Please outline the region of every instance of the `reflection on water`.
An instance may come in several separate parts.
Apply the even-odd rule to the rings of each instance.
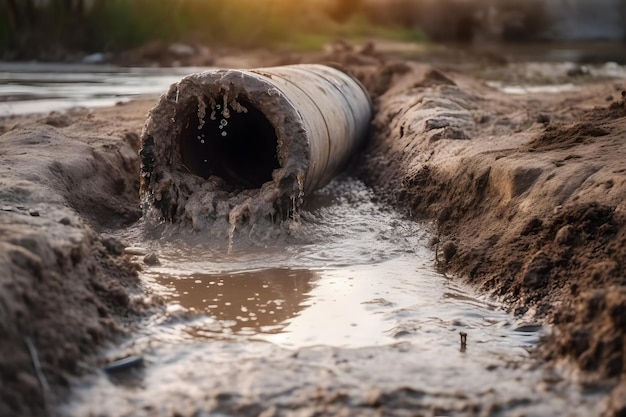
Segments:
[[[140,97],[161,95],[166,92],[171,84],[179,81],[183,76],[207,69],[194,67],[184,68],[127,68],[105,65],[23,62],[14,63],[0,62],[0,117],[31,113],[46,113],[52,111],[61,111],[76,107],[106,106]],[[464,56],[468,51],[478,54],[503,57],[512,64],[511,71],[524,73],[535,72],[532,68],[525,70],[525,66],[541,65],[545,67],[543,71],[551,76],[558,72],[564,74],[573,66],[586,63],[591,77],[607,77],[626,78],[626,44],[622,42],[576,42],[566,43],[544,42],[539,43],[477,44],[471,47],[466,44],[449,46],[453,49],[460,49]]]
[[[0,117],[5,116],[66,110],[75,107],[85,107],[108,106],[135,98],[160,95],[166,92],[171,84],[177,82],[185,75],[203,70],[203,68],[125,68],[103,65],[37,63],[16,63],[0,62]]]
[[[533,94],[545,93],[552,94],[574,91],[578,88],[570,83],[553,85],[555,84],[545,85],[535,85],[531,86],[527,85],[509,85],[499,82],[486,82],[489,86],[500,90],[505,93],[514,95]]]
[[[297,315],[302,310],[316,279],[315,272],[307,270],[295,270],[283,268],[271,268],[262,270],[222,274],[194,274],[179,278],[168,276],[159,276],[155,282],[172,289],[171,299],[186,309],[198,313],[203,312],[216,319],[219,326],[195,330],[196,336],[210,335],[212,331],[247,335],[282,332],[287,320]]]
[[[478,296],[457,280],[448,279],[433,269],[433,255],[427,246],[427,227],[406,220],[375,202],[371,191],[354,179],[339,179],[314,195],[291,238],[261,247],[238,248],[230,253],[223,245],[200,244],[196,234],[190,242],[147,240],[134,230],[124,238],[158,253],[162,265],[146,267],[141,275],[148,289],[166,299],[166,308],[147,320],[127,341],[108,354],[113,357],[141,355],[146,366],[123,380],[99,373],[74,383],[74,400],[63,408],[62,415],[83,416],[261,415],[265,409],[268,415],[343,415],[326,407],[346,405],[352,407],[347,415],[380,415],[369,397],[372,392],[382,393],[382,407],[389,407],[390,415],[433,415],[436,410],[449,410],[440,415],[512,415],[541,416],[563,414],[574,416],[597,415],[598,401],[557,374],[534,369],[528,353],[546,330],[535,323],[518,323],[495,303]],[[467,346],[460,345],[460,332],[467,334]],[[405,393],[420,395],[417,403]]]
[[[205,237],[205,245],[198,241],[203,235],[194,235],[191,243],[183,237],[176,241],[151,240],[143,243],[159,254],[161,265],[146,268],[142,275],[148,285],[167,300],[171,312],[182,311],[197,318],[186,323],[175,322],[166,326],[157,320],[145,330],[155,340],[195,339],[231,340],[242,337],[292,349],[319,345],[352,348],[389,345],[401,341],[410,342],[435,356],[443,346],[454,351],[458,349],[458,331],[471,331],[472,346],[468,354],[490,358],[502,356],[526,357],[526,348],[533,347],[544,330],[539,325],[533,333],[517,333],[509,316],[495,305],[477,296],[461,283],[447,279],[433,270],[433,255],[425,244],[429,236],[424,226],[403,220],[399,215],[373,202],[372,192],[359,182],[349,179],[337,180],[311,197],[301,215],[302,222],[289,239],[264,246],[240,247],[228,252],[227,245]]]
[[[626,44],[622,42],[600,41],[588,42],[533,42],[477,44],[473,46],[475,52],[486,52],[504,57],[509,60],[519,63],[528,62],[543,62],[558,63],[569,62],[585,64],[603,64],[609,62],[615,62],[622,65],[626,63]],[[467,50],[467,45],[457,45],[459,49]]]

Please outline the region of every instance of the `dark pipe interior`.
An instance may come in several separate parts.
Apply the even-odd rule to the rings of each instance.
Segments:
[[[277,157],[277,138],[274,128],[261,111],[244,101],[238,102],[247,109],[247,113],[239,113],[229,107],[230,117],[225,119],[222,115],[223,108],[215,110],[215,120],[211,120],[211,110],[208,106],[202,129],[198,129],[199,124],[197,102],[191,104],[185,112],[189,116],[180,141],[182,162],[190,172],[207,179],[212,175],[219,176],[229,183],[245,188],[257,188],[272,179],[272,171],[280,166]],[[217,103],[223,102],[222,98],[216,98]]]

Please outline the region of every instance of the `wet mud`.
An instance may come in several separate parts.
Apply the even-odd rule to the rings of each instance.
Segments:
[[[365,140],[371,116],[370,98],[362,86],[346,73],[327,66],[315,65],[295,65],[244,71],[238,70],[213,70],[187,76],[162,96],[151,111],[142,134],[141,162],[141,198],[148,218],[190,224],[195,231],[224,229],[225,224],[229,224],[231,237],[239,224],[256,225],[259,229],[296,216],[304,195],[325,185],[340,172]]]
[[[146,266],[140,275],[148,290],[162,296],[168,309],[146,321],[123,345],[107,352],[116,367],[118,358],[143,358],[143,366],[107,376],[97,372],[75,383],[73,398],[64,408],[69,415],[97,415],[102,416],[219,413],[230,415],[275,415],[356,413],[366,415],[445,414],[464,415],[510,413],[541,415],[557,410],[573,415],[597,414],[603,400],[568,380],[560,371],[537,368],[530,354],[547,328],[538,323],[515,322],[499,305],[474,294],[466,285],[449,279],[433,270],[432,252],[427,248],[428,226],[410,221],[373,201],[373,193],[358,180],[341,177],[308,198],[298,230],[292,230],[289,240],[278,239],[261,247],[213,248],[176,242],[138,240],[160,255],[160,265]]]
[[[429,65],[414,65],[390,68],[392,83],[375,101],[377,109],[372,140],[360,163],[363,178],[390,204],[404,208],[414,219],[434,219],[438,230],[433,243],[442,270],[464,277],[479,288],[507,302],[517,316],[541,318],[557,325],[557,331],[545,340],[540,351],[547,358],[569,360],[585,371],[584,378],[616,385],[616,393],[620,392],[624,374],[625,342],[622,319],[626,300],[623,296],[626,220],[623,134],[625,107],[619,82],[609,81],[586,87],[575,93],[508,95],[455,71],[441,72]],[[624,412],[623,405],[607,412],[617,415]]]
[[[434,66],[407,61],[369,48],[361,52],[334,50],[322,56],[300,57],[303,62],[334,62],[344,66],[362,81],[374,98],[375,114],[370,141],[355,165],[358,176],[376,190],[377,199],[404,211],[411,219],[434,222],[432,245],[439,269],[502,301],[521,320],[545,322],[555,328],[536,351],[538,359],[581,371],[577,376],[589,390],[599,390],[598,407],[583,412],[615,416],[624,414],[625,306],[625,233],[624,106],[621,81],[599,80],[582,85],[575,91],[509,95],[478,78],[456,71],[453,65]],[[0,345],[1,394],[0,415],[43,415],[65,398],[70,377],[90,371],[102,361],[96,350],[136,326],[138,314],[165,308],[161,299],[144,293],[137,276],[137,261],[123,252],[124,243],[110,233],[124,229],[141,217],[139,198],[139,136],[149,108],[153,105],[152,99],[100,110],[1,119],[0,242],[1,246],[0,328],[5,336]],[[472,397],[456,392],[438,396],[424,396],[430,387],[415,380],[430,372],[406,344],[347,351],[331,347],[301,350],[297,355],[267,343],[241,360],[235,374],[229,363],[214,362],[215,374],[234,382],[246,371],[252,376],[242,383],[249,393],[222,392],[207,381],[206,391],[219,393],[206,399],[204,409],[249,415],[362,413],[392,415],[457,413],[461,415],[498,415],[528,401],[517,394],[487,401],[488,391]],[[293,375],[308,379],[292,391],[265,392],[268,396],[254,397],[259,387],[272,387],[271,375],[287,366],[301,371]],[[199,411],[193,395],[181,394],[183,415]],[[165,416],[174,410],[146,399],[145,416],[158,406]],[[382,374],[390,384],[366,383],[371,374]],[[402,367],[413,371],[405,379],[394,379]],[[219,350],[219,342],[212,342],[203,348]],[[355,381],[342,389],[347,374]],[[194,358],[202,361],[210,351]]]
[[[8,416],[52,413],[68,383],[68,378],[84,369],[83,359],[124,330],[142,308],[132,297],[141,292],[136,268],[123,257],[123,246],[116,240],[100,232],[107,228],[119,228],[135,222],[141,213],[137,205],[138,182],[137,131],[120,128],[88,112],[77,113],[4,121],[7,129],[0,142],[0,197],[1,248],[0,253],[0,372],[2,376],[0,414]]]

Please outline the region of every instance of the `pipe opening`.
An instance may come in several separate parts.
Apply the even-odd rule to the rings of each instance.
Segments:
[[[259,188],[265,183],[272,180],[272,172],[280,166],[277,155],[278,139],[274,128],[262,112],[245,100],[238,100],[239,104],[248,110],[245,112],[238,112],[229,106],[226,111],[218,104],[213,112],[209,104],[201,125],[198,115],[198,102],[196,98],[183,113],[189,116],[184,125],[180,145],[183,164],[192,173],[206,179],[213,175],[220,177],[230,184],[248,189]],[[223,104],[223,97],[218,97],[216,101]]]

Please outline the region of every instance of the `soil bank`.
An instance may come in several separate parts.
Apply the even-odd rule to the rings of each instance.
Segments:
[[[624,134],[626,126],[626,111],[620,86],[614,81],[595,81],[568,92],[507,95],[456,65],[431,65],[404,60],[368,47],[358,53],[342,47],[319,56],[289,58],[301,62],[340,63],[361,79],[373,95],[376,111],[370,143],[355,165],[359,175],[377,190],[381,198],[418,220],[432,220],[437,229],[433,243],[442,269],[507,302],[516,314],[553,323],[556,330],[540,349],[546,359],[573,361],[583,372],[583,378],[615,386],[607,415],[625,415],[626,261],[626,178]],[[121,334],[148,303],[140,294],[134,267],[123,254],[123,244],[108,237],[105,231],[124,227],[140,217],[138,194],[138,136],[153,99],[104,109],[8,119],[0,121],[0,271],[0,329],[3,335],[0,347],[0,415],[42,415],[64,388],[65,377],[94,365],[94,350]]]
[[[103,232],[107,229],[123,227],[137,220],[141,214],[138,206],[139,166],[137,151],[139,143],[138,133],[147,108],[152,102],[133,103],[139,111],[133,113],[128,106],[104,109],[96,115],[86,109],[67,113],[5,119],[0,125],[0,416],[36,416],[54,408],[66,385],[68,376],[77,374],[87,367],[86,359],[100,347],[122,333],[142,308],[142,299],[133,297],[140,289],[135,267],[123,257],[123,245]]]
[[[573,362],[583,372],[581,379],[615,386],[607,415],[626,415],[625,379],[626,341],[626,112],[624,84],[611,80],[580,85],[570,92],[550,93],[505,94],[477,77],[468,77],[458,68],[442,65],[443,71],[431,65],[381,59],[375,69],[363,62],[353,68],[376,96],[372,137],[358,164],[361,177],[377,190],[379,196],[414,219],[433,221],[436,231],[433,243],[441,270],[467,280],[480,289],[506,302],[517,316],[544,320],[555,325],[555,332],[543,344],[539,353],[548,360]],[[499,69],[506,74],[511,65]]]

